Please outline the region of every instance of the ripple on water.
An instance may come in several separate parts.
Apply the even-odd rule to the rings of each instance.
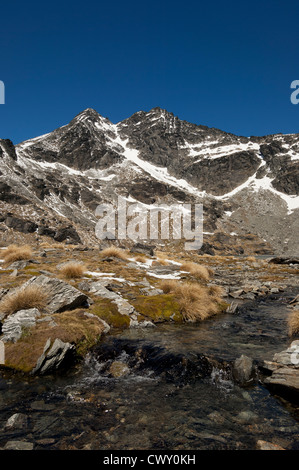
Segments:
[[[209,375],[203,376],[197,375],[196,362],[200,354],[211,354],[229,361],[245,353],[256,359],[271,358],[275,352],[283,349],[288,342],[286,327],[287,307],[281,303],[261,303],[256,309],[240,311],[238,315],[223,315],[198,325],[163,325],[146,330],[127,330],[114,338],[108,335],[102,345],[110,354],[89,354],[82,365],[64,377],[32,379],[26,383],[12,378],[8,381],[1,379],[0,425],[2,429],[9,417],[18,412],[29,416],[28,434],[37,448],[60,449],[64,448],[119,449],[254,449],[257,441],[261,439],[275,443],[285,448],[296,449],[299,425],[287,408],[258,383],[244,389],[233,383],[226,368],[212,367]],[[125,364],[129,371],[124,376],[114,377],[108,372],[113,361]],[[0,447],[13,438],[11,430],[8,436],[5,430],[1,434]],[[119,340],[119,349],[110,356],[111,342]],[[36,409],[30,405],[36,402],[55,405],[54,409],[43,405]],[[122,347],[127,344],[131,344],[131,349]],[[162,366],[156,363],[165,360]]]

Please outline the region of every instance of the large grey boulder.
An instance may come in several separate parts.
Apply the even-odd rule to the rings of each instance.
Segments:
[[[75,346],[69,343],[65,343],[56,337],[52,345],[49,337],[46,343],[42,354],[39,358],[31,374],[36,374],[41,375],[52,372],[58,369],[72,357],[75,350]]]
[[[48,302],[46,306],[47,313],[58,313],[67,310],[71,310],[82,306],[84,307],[88,306],[88,296],[66,282],[56,278],[51,278],[44,275],[35,276],[28,280],[21,288],[24,288],[28,286],[37,286],[39,287],[48,294]]]

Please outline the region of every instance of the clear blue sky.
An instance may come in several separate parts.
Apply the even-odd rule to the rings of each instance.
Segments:
[[[262,135],[274,133],[299,133],[299,105],[290,104],[291,82],[299,78],[299,0],[203,1],[199,0],[171,1],[99,1],[53,0],[49,2],[17,1],[1,2],[0,53],[0,78],[6,86],[6,103],[0,106],[0,138],[9,138],[15,143],[43,134],[69,122],[73,117],[87,107],[91,107],[115,123],[128,117],[135,112],[159,106],[190,122],[207,125],[240,135]]]

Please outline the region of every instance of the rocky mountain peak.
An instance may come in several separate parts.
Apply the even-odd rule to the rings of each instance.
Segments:
[[[17,156],[16,153],[15,148],[12,141],[8,139],[0,139],[0,159],[1,157],[3,158],[6,154],[14,160],[17,160]]]
[[[92,228],[95,221],[94,210],[101,201],[110,202],[121,196],[148,204],[172,203],[195,200],[205,201],[205,222],[207,233],[225,227],[233,233],[241,231],[255,233],[264,240],[270,240],[274,246],[294,252],[297,248],[299,197],[299,136],[279,134],[256,138],[240,137],[218,129],[190,123],[159,107],[146,111],[139,111],[116,125],[92,108],[87,108],[74,117],[71,122],[49,133],[21,143],[15,147],[10,140],[0,140],[0,210],[20,216],[24,214],[24,206],[33,208],[31,212],[36,214],[38,210],[49,214],[49,208],[69,222]],[[20,211],[15,209],[13,201],[20,207]],[[280,241],[286,237],[285,248]],[[48,223],[52,231],[52,222]]]
[[[109,130],[109,127],[113,127],[112,123],[109,119],[102,116],[95,110],[91,108],[87,108],[81,112],[72,119],[68,126],[72,127],[73,126],[80,126],[84,125],[91,130],[91,132],[97,133],[97,132],[102,130],[105,131]]]

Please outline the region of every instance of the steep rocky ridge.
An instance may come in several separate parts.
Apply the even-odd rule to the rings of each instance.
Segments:
[[[234,244],[236,235],[241,237],[236,243],[241,243],[243,237],[253,233],[262,246],[266,243],[268,249],[281,254],[298,254],[298,242],[299,172],[299,134],[271,135],[263,137],[241,137],[216,129],[189,123],[160,108],[155,108],[147,112],[141,111],[115,125],[92,109],[87,109],[76,116],[70,123],[47,134],[21,143],[15,146],[8,140],[0,140],[0,205],[2,234],[8,229],[7,218],[12,216],[36,223],[35,235],[46,235],[54,237],[57,231],[70,226],[78,233],[78,239],[84,243],[94,242],[95,210],[99,203],[116,201],[119,194],[129,202],[140,202],[146,204],[203,202],[204,208],[204,241],[213,244],[216,234],[223,231]]]

